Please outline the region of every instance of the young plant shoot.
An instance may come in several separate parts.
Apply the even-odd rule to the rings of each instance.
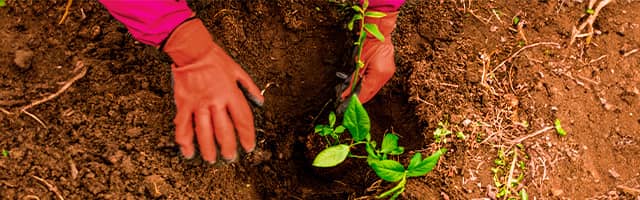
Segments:
[[[423,176],[432,170],[437,163],[441,155],[445,153],[447,149],[440,149],[430,156],[423,159],[421,153],[416,153],[412,158],[407,167],[395,160],[390,159],[388,155],[400,155],[404,153],[404,147],[398,145],[399,136],[391,133],[385,134],[380,147],[378,148],[375,141],[371,140],[370,127],[370,120],[368,114],[360,102],[357,96],[353,96],[350,100],[341,125],[333,128],[336,124],[335,114],[331,113],[329,117],[329,124],[316,126],[315,132],[325,137],[330,136],[334,139],[333,145],[320,152],[315,158],[312,165],[318,167],[333,167],[343,162],[349,157],[367,159],[367,163],[371,167],[378,177],[389,182],[397,182],[397,185],[389,190],[377,196],[379,198],[387,198],[394,199],[404,192],[407,178]],[[343,142],[340,139],[340,135],[336,133],[340,126],[347,129],[351,137]],[[350,151],[360,145],[364,145],[367,155],[353,155]]]
[[[334,167],[345,161],[349,157],[366,159],[368,164],[373,170],[377,176],[386,181],[397,183],[397,185],[377,196],[377,198],[384,198],[395,199],[404,192],[407,178],[423,176],[432,170],[437,163],[441,155],[445,153],[446,149],[440,149],[430,156],[423,159],[421,153],[416,153],[410,161],[408,167],[397,161],[389,158],[390,155],[400,155],[404,153],[404,147],[398,145],[399,137],[392,133],[385,134],[380,147],[378,149],[376,141],[372,141],[370,132],[371,124],[368,114],[355,94],[348,101],[348,103],[341,125],[336,126],[336,115],[332,111],[329,116],[329,124],[323,124],[315,126],[315,133],[326,138],[328,147],[320,152],[315,158],[312,165],[316,167]],[[360,21],[359,34],[358,40],[355,42],[356,48],[356,68],[352,77],[352,92],[357,84],[360,71],[365,65],[362,56],[363,44],[367,38],[367,34],[370,34],[380,41],[386,40],[376,24],[365,23],[365,17],[376,18],[380,18],[386,16],[383,12],[367,11],[369,1],[365,0],[361,6],[355,5],[351,7],[356,13],[348,24],[348,29],[353,30],[356,21]],[[364,145],[367,155],[355,155],[350,151],[360,145]],[[340,140],[341,134],[348,129],[351,139]]]

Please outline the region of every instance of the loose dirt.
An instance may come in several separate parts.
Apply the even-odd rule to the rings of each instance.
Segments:
[[[278,1],[199,1],[192,4],[217,41],[244,67],[265,92],[265,107],[255,109],[259,149],[234,163],[207,164],[199,158],[188,160],[180,157],[173,139],[172,119],[175,113],[171,88],[170,59],[154,48],[139,43],[96,1],[74,1],[68,19],[61,25],[56,24],[64,11],[66,1],[10,1],[0,9],[0,99],[0,148],[9,154],[0,158],[0,195],[1,199],[57,199],[55,190],[66,199],[367,199],[392,185],[386,183],[378,184],[375,174],[362,164],[338,166],[341,173],[325,173],[311,167],[307,153],[313,118],[324,119],[331,107],[321,112],[323,105],[335,97],[336,71],[348,72],[353,34],[346,31],[347,14],[336,5],[325,1],[292,0]],[[493,168],[510,171],[513,152],[519,152],[514,179],[522,173],[523,178],[513,187],[512,198],[521,190],[538,199],[636,199],[640,193],[640,61],[640,0],[620,0],[604,7],[594,24],[595,34],[589,44],[584,37],[569,45],[573,28],[588,16],[585,12],[588,3],[579,1],[409,1],[402,7],[395,34],[397,74],[366,107],[372,118],[374,138],[380,139],[385,132],[395,132],[401,136],[400,142],[408,151],[429,154],[442,146],[449,149],[434,171],[424,177],[409,180],[403,199],[452,199],[497,198],[496,182],[506,184],[504,172],[494,180]],[[88,72],[58,97],[28,110],[35,118],[23,113],[16,115],[21,107],[53,94],[80,71],[75,65],[82,62]],[[432,134],[440,122],[447,122],[454,134],[446,136],[446,142],[436,143]],[[559,118],[568,135],[562,138],[553,130],[525,137],[552,124]],[[496,164],[501,152],[507,154],[504,166]],[[514,25],[515,15],[524,26]],[[521,138],[520,146],[510,142]],[[51,189],[39,177],[56,188]]]

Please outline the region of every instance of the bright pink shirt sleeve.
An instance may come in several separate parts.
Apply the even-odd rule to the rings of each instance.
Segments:
[[[377,11],[386,12],[394,12],[398,10],[402,6],[405,1],[406,0],[369,0],[369,9]],[[361,5],[364,1],[365,0],[360,0]]]
[[[99,0],[111,14],[115,18],[126,26],[131,35],[139,41],[149,45],[158,46],[162,43],[177,26],[187,19],[192,16],[193,12],[188,6],[185,0]]]

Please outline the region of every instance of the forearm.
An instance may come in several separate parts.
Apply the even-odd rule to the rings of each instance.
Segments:
[[[152,1],[146,0],[100,0],[107,10],[119,21],[125,25],[133,37],[139,41],[149,45],[158,46],[169,36],[174,29],[184,21],[193,15],[192,11],[188,6],[185,0],[156,0]]]
[[[405,0],[369,0],[369,8],[372,10],[384,12],[394,12],[396,11],[404,4]],[[364,0],[360,0],[360,4],[364,2]]]

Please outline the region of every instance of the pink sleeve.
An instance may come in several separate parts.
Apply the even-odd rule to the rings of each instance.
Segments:
[[[406,0],[369,0],[369,8],[376,11],[387,12],[394,12],[398,10],[402,5],[405,1]],[[365,0],[360,0],[361,5],[364,1]]]
[[[185,20],[192,16],[192,12],[185,0],[100,0],[100,1],[114,17],[126,26],[131,35],[139,41],[154,46],[159,46],[164,39],[168,37],[175,27],[182,23]]]

